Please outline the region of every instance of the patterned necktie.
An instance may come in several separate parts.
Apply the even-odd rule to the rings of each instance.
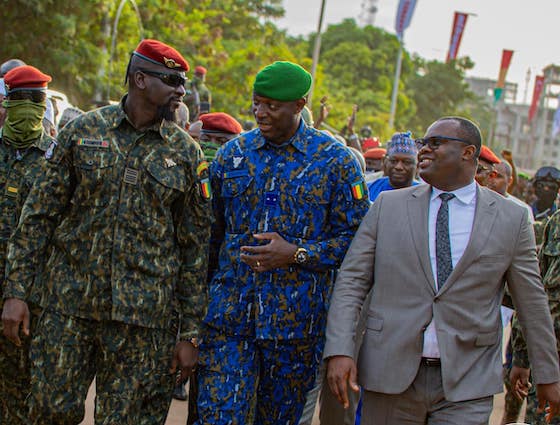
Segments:
[[[437,278],[438,288],[442,288],[453,269],[449,232],[449,218],[448,201],[454,198],[456,195],[449,193],[443,193],[438,196],[441,198],[441,204],[437,214],[436,227],[436,254]]]

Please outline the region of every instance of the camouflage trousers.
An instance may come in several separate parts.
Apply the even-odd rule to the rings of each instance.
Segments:
[[[174,375],[169,372],[175,341],[176,333],[172,330],[151,329],[112,321],[97,321],[68,316],[46,309],[39,320],[31,348],[32,373],[32,386],[29,403],[34,425],[74,425],[80,423],[84,416],[84,404],[88,389],[95,376],[96,382],[95,424],[139,425],[164,424],[171,400],[171,396],[174,385]]]
[[[31,337],[21,336],[22,345],[19,347],[8,340],[3,334],[3,327],[0,320],[0,424],[14,425],[29,424],[27,407],[25,402],[26,398],[30,391],[30,366],[29,353]],[[41,312],[40,308],[29,304],[30,316],[30,335],[33,335],[38,317]],[[3,309],[0,302],[0,312]]]
[[[306,399],[306,394],[313,386],[317,370],[320,363],[324,339],[314,338],[303,340],[261,340],[242,337],[221,335],[213,331],[204,335],[200,351],[198,373],[199,384],[198,407],[199,419],[197,425],[247,425],[251,423],[258,425],[272,424],[293,425],[298,424]],[[254,422],[249,420],[254,409]]]
[[[505,399],[504,413],[505,423],[516,423],[520,415],[523,403],[523,400],[519,400],[514,394],[509,375],[511,371],[511,366],[505,365],[503,367],[503,381],[505,388],[505,392],[504,401]]]

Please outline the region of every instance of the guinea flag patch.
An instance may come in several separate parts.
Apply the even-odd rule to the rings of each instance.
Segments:
[[[363,199],[367,194],[367,188],[364,183],[363,180],[361,180],[351,185],[353,186],[351,186],[352,195],[354,199],[359,200]]]

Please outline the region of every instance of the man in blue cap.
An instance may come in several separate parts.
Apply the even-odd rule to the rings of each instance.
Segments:
[[[301,414],[307,392],[313,385],[323,349],[327,307],[334,275],[362,218],[369,207],[363,176],[353,155],[335,139],[306,125],[300,116],[311,84],[311,75],[300,66],[289,62],[275,62],[258,72],[253,87],[252,108],[258,127],[228,142],[218,151],[210,170],[215,221],[211,240],[209,274],[212,278],[209,287],[209,304],[201,346],[199,364],[199,424],[249,423],[248,415],[256,401],[255,424],[296,424]]]
[[[385,176],[373,181],[368,184],[369,198],[373,203],[382,191],[398,189],[413,186],[419,184],[414,179],[416,173],[417,163],[417,155],[418,151],[409,131],[405,133],[397,133],[392,136],[391,140],[388,144],[387,151],[384,161],[384,166]]]

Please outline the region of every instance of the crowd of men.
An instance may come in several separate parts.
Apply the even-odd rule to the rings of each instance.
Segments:
[[[479,425],[488,423],[494,394],[503,391],[502,326],[514,315],[507,365],[508,401],[504,423],[518,419],[520,399],[528,398],[527,417],[536,423],[560,423],[560,377],[557,342],[560,271],[560,214],[557,210],[560,171],[553,167],[541,167],[524,189],[509,151],[499,157],[483,144],[479,128],[463,117],[438,117],[417,140],[408,132],[396,133],[383,149],[365,125],[357,136],[353,131],[356,107],[345,131],[348,140],[319,129],[329,113],[324,101],[315,124],[305,103],[313,78],[301,65],[279,60],[258,71],[253,84],[252,109],[257,128],[246,131],[230,114],[211,111],[211,94],[205,83],[206,69],[197,65],[192,83],[186,78],[191,66],[175,48],[150,38],[136,46],[126,70],[127,91],[119,103],[85,112],[72,108],[57,129],[47,89],[52,77],[16,59],[0,66],[0,210],[1,332],[0,339],[0,424],[78,424],[83,420],[86,392],[95,378],[95,422],[101,424],[164,424],[172,397],[186,399],[184,384],[189,379],[189,424],[310,424],[318,398],[321,424],[446,424]]]

